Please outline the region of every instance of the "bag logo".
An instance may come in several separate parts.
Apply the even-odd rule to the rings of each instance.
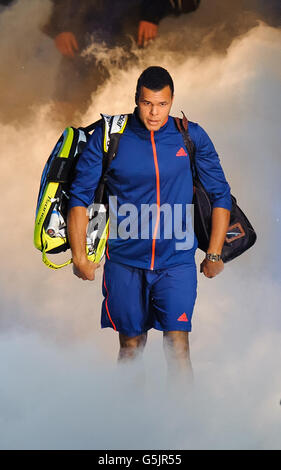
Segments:
[[[236,223],[236,224],[229,226],[228,230],[226,234],[226,239],[225,237],[226,242],[230,243],[244,236],[245,236],[245,232],[240,223]]]
[[[39,219],[38,220],[37,225],[40,225],[43,217],[44,217],[45,213],[48,207],[49,210],[49,207],[52,202],[50,196],[48,195],[47,201],[45,203],[42,209],[42,212]]]
[[[123,126],[125,116],[124,115],[120,115],[120,116],[117,122],[117,126],[121,129]]]
[[[110,130],[110,134],[119,133],[122,131],[122,127],[123,128],[127,118],[127,116],[126,114],[123,114],[119,115],[113,116],[112,122]]]

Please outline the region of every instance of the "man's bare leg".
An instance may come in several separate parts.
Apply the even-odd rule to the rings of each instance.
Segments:
[[[119,333],[120,350],[119,351],[118,362],[130,361],[135,359],[142,353],[146,343],[147,339],[147,333],[137,336],[133,337],[129,337],[123,334]]]
[[[168,382],[169,388],[186,387],[193,382],[193,372],[190,358],[189,343],[188,332],[180,331],[163,332],[163,343],[168,369]]]
[[[119,350],[118,363],[120,365],[126,365],[125,375],[131,384],[134,388],[134,392],[137,390],[143,397],[145,382],[145,373],[144,366],[142,360],[142,353],[144,349],[147,339],[147,333],[134,337],[129,337],[123,334],[119,333],[120,351]]]

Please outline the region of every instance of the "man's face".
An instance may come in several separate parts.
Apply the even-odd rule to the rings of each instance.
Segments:
[[[159,130],[161,126],[165,123],[167,119],[173,102],[173,98],[170,87],[167,84],[162,90],[158,91],[154,91],[149,89],[145,87],[141,87],[140,96],[139,95],[138,106],[139,116],[141,120],[145,126],[149,131],[155,131]]]

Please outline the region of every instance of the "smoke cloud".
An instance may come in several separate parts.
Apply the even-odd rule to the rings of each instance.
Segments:
[[[87,124],[98,118],[100,112],[111,114],[133,111],[136,80],[145,66],[161,64],[171,72],[175,83],[175,100],[171,113],[178,116],[183,109],[189,119],[203,125],[214,142],[233,194],[257,231],[258,239],[255,246],[233,262],[226,264],[223,272],[215,279],[207,279],[198,270],[204,255],[198,250],[196,256],[198,271],[198,292],[190,341],[195,383],[187,395],[178,390],[174,396],[166,388],[166,368],[160,332],[150,331],[143,359],[135,367],[117,367],[118,335],[109,329],[101,331],[99,326],[102,268],[98,271],[94,283],[84,282],[73,276],[70,266],[56,273],[45,267],[33,246],[33,228],[37,195],[43,165],[62,130],[49,114],[59,57],[52,43],[40,30],[41,23],[50,12],[51,3],[37,0],[23,0],[4,10],[0,16],[0,40],[6,46],[1,53],[1,88],[3,95],[0,130],[2,154],[0,165],[2,195],[1,199],[0,344],[0,374],[3,379],[0,390],[0,448],[5,449],[257,449],[280,449],[280,401],[281,397],[280,360],[281,323],[280,318],[280,257],[278,250],[280,239],[280,75],[280,28],[273,27],[253,2],[248,3],[248,14],[241,14],[242,2],[234,2],[212,1],[213,9],[204,1],[198,11],[185,17],[165,19],[161,24],[158,39],[147,50],[135,51],[137,58],[126,71],[111,66],[109,79],[91,98],[91,103],[80,124]],[[137,379],[144,373],[146,378],[140,384]],[[30,38],[21,48],[22,37]]]

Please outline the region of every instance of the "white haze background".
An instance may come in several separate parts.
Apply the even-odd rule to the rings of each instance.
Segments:
[[[33,224],[39,181],[44,163],[62,129],[48,117],[49,99],[54,83],[59,56],[50,40],[37,29],[51,8],[49,2],[23,0],[1,15],[1,85],[4,105],[1,110],[1,207],[0,422],[0,449],[281,449],[281,410],[280,345],[281,341],[280,296],[280,101],[281,50],[279,30],[254,21],[251,15],[240,23],[236,17],[237,30],[221,36],[221,42],[217,43],[214,31],[223,27],[223,21],[210,30],[213,20],[210,12],[208,28],[208,2],[202,2],[201,10],[185,18],[164,20],[160,28],[162,35],[146,54],[140,53],[141,63],[128,71],[114,70],[112,78],[94,99],[82,121],[84,125],[97,118],[100,112],[110,113],[132,112],[136,79],[146,65],[160,64],[168,69],[174,78],[176,94],[172,111],[175,116],[183,109],[191,120],[198,122],[206,129],[214,142],[233,193],[257,230],[258,240],[253,248],[238,259],[226,265],[224,271],[215,279],[208,279],[199,273],[199,264],[204,256],[198,251],[196,257],[198,269],[198,295],[193,318],[193,331],[190,338],[195,384],[188,396],[180,389],[171,397],[166,390],[166,368],[160,332],[150,332],[143,360],[146,377],[144,386],[134,385],[134,371],[129,367],[117,368],[118,335],[110,329],[99,330],[102,272],[100,268],[95,283],[83,282],[74,277],[70,267],[57,272],[46,269],[33,246]],[[179,38],[182,44],[177,52],[163,54],[166,40],[173,46]],[[29,96],[37,98],[31,110],[20,106]],[[215,3],[222,17],[229,15],[221,0]],[[190,45],[194,39],[194,45],[201,41],[195,53]]]

